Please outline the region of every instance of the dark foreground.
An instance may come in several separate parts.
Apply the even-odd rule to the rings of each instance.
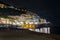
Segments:
[[[26,30],[22,30],[18,32],[12,31],[14,32],[10,31],[4,31],[6,32],[0,31],[0,40],[60,40],[60,35],[47,34],[37,33]]]

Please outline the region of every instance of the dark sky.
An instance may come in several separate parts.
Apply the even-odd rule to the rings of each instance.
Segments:
[[[46,0],[0,0],[4,2],[4,3],[8,3],[6,4],[12,5],[18,8],[25,8],[31,11],[35,12],[40,16],[47,19],[47,20],[51,22],[56,26],[60,26],[60,21],[59,14],[60,16],[59,11],[59,1],[55,0],[57,1],[53,0],[48,0],[50,1]]]

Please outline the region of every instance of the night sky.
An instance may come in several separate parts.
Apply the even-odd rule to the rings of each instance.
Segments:
[[[59,28],[60,29],[59,25],[60,27],[60,21],[59,14],[60,16],[59,12],[60,14],[59,9],[59,1],[55,0],[48,0],[50,1],[46,0],[0,0],[3,1],[5,3],[10,4],[8,5],[12,5],[18,8],[25,8],[33,12],[35,12],[40,16],[43,18],[45,18],[49,21],[53,23],[53,25]]]

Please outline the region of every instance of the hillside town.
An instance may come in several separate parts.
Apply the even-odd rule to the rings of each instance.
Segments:
[[[15,28],[24,28],[24,29],[27,29],[32,31],[36,31],[36,32],[42,32],[42,33],[50,33],[50,27],[49,26],[46,26],[47,24],[50,24],[50,22],[43,18],[42,18],[39,16],[37,14],[30,11],[24,10],[23,9],[16,8],[12,6],[8,6],[4,4],[0,4],[0,8],[4,10],[0,11],[0,24],[10,24],[9,26],[0,26],[0,27],[9,27],[10,25],[18,25],[18,27]],[[19,13],[20,15],[14,15],[15,13],[17,14],[18,12],[16,13],[16,11],[26,11],[24,13],[21,14],[21,13]],[[10,13],[8,12],[8,10],[6,11],[4,9],[9,9],[9,10],[11,11],[12,15],[10,15]],[[13,12],[13,11],[11,11],[12,9],[17,10]],[[42,26],[40,26],[41,24]],[[7,14],[9,14],[7,15]],[[10,10],[11,9],[11,10]],[[3,12],[2,11],[3,11]],[[43,25],[42,25],[43,24]],[[44,26],[43,26],[44,25]],[[42,27],[42,28],[41,28]]]

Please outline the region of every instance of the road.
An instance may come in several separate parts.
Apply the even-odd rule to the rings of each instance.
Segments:
[[[33,32],[26,30],[22,30],[20,31],[16,32],[18,31],[14,32],[16,31],[7,31],[3,32],[5,31],[0,31],[0,40],[60,40],[59,36],[60,38],[60,35],[50,34],[46,34]]]

